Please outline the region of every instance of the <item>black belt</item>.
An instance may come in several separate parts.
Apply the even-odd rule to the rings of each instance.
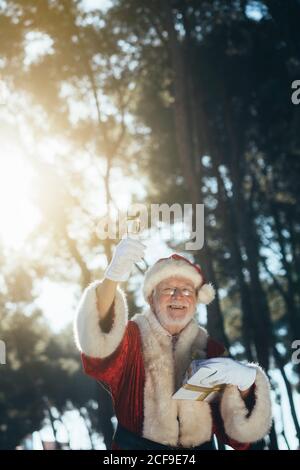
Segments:
[[[185,450],[216,450],[213,440],[204,443],[198,446],[187,449],[179,447],[173,447],[162,444],[142,437],[130,431],[119,424],[118,425],[114,437],[114,441],[120,449],[125,450],[176,450],[180,451]]]

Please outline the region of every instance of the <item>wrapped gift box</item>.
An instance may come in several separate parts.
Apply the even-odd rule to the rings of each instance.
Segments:
[[[201,382],[206,378],[213,376],[216,371],[210,368],[200,366],[204,362],[200,360],[194,360],[191,364],[185,375],[182,386],[172,397],[174,399],[187,400],[206,401],[210,402],[218,398],[219,395],[225,387],[225,384],[218,384],[211,387],[204,386]]]

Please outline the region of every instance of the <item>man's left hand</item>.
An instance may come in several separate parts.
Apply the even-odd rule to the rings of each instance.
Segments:
[[[256,368],[243,364],[230,358],[218,357],[220,358],[214,358],[201,361],[201,366],[212,370],[212,374],[201,381],[201,385],[211,387],[220,384],[229,384],[237,386],[241,392],[246,392],[255,381],[256,375]]]

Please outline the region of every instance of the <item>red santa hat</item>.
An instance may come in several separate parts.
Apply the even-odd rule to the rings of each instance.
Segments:
[[[168,278],[178,276],[191,280],[198,292],[198,303],[208,304],[215,298],[215,291],[212,285],[207,283],[206,282],[203,272],[198,264],[194,264],[184,257],[177,254],[173,254],[167,258],[159,259],[155,264],[146,271],[145,275],[143,291],[146,301],[153,290],[160,282]]]

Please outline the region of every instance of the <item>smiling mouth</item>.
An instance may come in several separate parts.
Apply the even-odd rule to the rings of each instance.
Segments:
[[[186,309],[187,308],[186,306],[174,305],[168,305],[168,309],[170,309],[172,311],[182,311]]]

